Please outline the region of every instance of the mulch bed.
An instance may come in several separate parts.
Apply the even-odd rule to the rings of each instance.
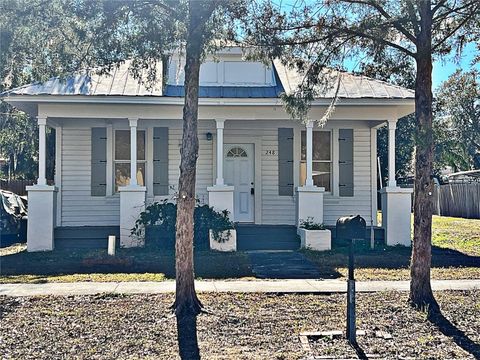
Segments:
[[[173,301],[173,294],[124,296],[104,294],[94,296],[14,298],[0,297],[0,358],[5,359],[173,359],[178,357],[176,322],[169,309]],[[198,316],[197,328],[200,351],[203,359],[298,359],[330,356],[334,358],[355,357],[355,353],[344,339],[321,338],[309,343],[310,351],[304,350],[298,335],[305,331],[321,331],[343,329],[345,322],[345,295],[210,294],[200,294],[200,299],[211,313]],[[442,292],[436,294],[445,317],[430,322],[424,313],[412,310],[407,304],[407,294],[394,292],[357,295],[358,328],[368,331],[367,335],[357,338],[363,352],[387,359],[413,358],[446,359],[472,359],[479,355],[480,327],[480,291]],[[376,331],[383,331],[393,335],[391,341],[373,336]]]

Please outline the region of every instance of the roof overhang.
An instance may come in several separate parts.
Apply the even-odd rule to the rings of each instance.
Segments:
[[[3,100],[12,105],[35,116],[37,113],[38,104],[121,104],[144,105],[172,105],[183,106],[184,102],[184,97],[128,96],[87,96],[77,95],[73,96],[57,95],[11,95],[4,98]],[[400,106],[412,109],[409,113],[399,115],[404,116],[414,111],[414,99],[406,98],[339,98],[335,107],[354,106]],[[283,106],[283,102],[278,98],[199,98],[199,106]],[[331,97],[323,99],[317,99],[312,102],[312,107],[319,106],[328,106],[332,101]]]

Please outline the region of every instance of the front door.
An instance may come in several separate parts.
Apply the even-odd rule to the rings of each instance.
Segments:
[[[234,222],[254,222],[254,144],[226,144],[224,147],[224,176],[226,184],[234,187]]]

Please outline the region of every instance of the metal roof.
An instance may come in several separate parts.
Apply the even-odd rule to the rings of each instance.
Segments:
[[[54,78],[42,83],[30,84],[4,92],[0,96],[17,95],[52,95],[73,96],[77,95],[90,96],[129,96],[184,97],[184,86],[166,85],[162,92],[162,79],[158,80],[158,85],[151,89],[142,84],[129,73],[129,61],[116,68],[110,75],[96,75],[80,74],[68,77],[64,79]],[[356,99],[360,98],[383,99],[414,99],[414,91],[363,76],[332,71],[328,74],[331,78],[332,86],[322,91],[318,91],[318,98],[334,98],[338,77],[341,73],[339,94],[340,98]],[[294,69],[288,68],[276,60],[274,66],[276,81],[276,86],[200,86],[199,96],[203,98],[278,98],[282,92],[292,93],[302,80],[303,76]],[[162,74],[161,63],[156,74]]]
[[[324,75],[328,76],[330,86],[325,89],[318,88],[317,91],[318,98],[334,98],[338,82],[338,76],[341,76],[338,95],[339,98],[345,98],[349,99],[362,98],[389,99],[414,99],[415,95],[413,90],[408,89],[364,76],[355,75],[345,72],[340,72],[332,70],[325,70]],[[293,92],[303,80],[304,76],[295,69],[285,66],[278,60],[274,60],[274,64],[279,76],[287,94]]]

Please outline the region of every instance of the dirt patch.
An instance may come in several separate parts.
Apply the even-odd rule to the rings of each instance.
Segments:
[[[174,295],[149,295],[127,296],[105,294],[97,296],[14,298],[0,297],[0,354],[7,359],[56,359],[64,358],[87,359],[167,359],[178,358],[176,322],[169,310]],[[303,349],[299,336],[300,332],[342,329],[345,322],[345,295],[214,294],[204,293],[199,297],[212,314],[198,316],[197,326],[200,351],[203,359],[299,359],[311,356],[324,356],[349,357],[355,354],[345,340],[327,338],[310,342],[311,353]],[[429,321],[425,314],[412,310],[407,304],[407,294],[394,292],[358,295],[358,327],[365,330],[368,334],[358,339],[363,352],[387,359],[398,358],[471,359],[480,339],[480,292],[442,292],[436,294],[447,323]],[[367,335],[376,331],[385,331],[392,335],[391,341]]]

